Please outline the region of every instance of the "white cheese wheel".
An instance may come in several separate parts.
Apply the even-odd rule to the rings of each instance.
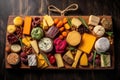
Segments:
[[[106,52],[109,48],[110,47],[110,43],[108,39],[109,38],[103,37],[102,37],[98,39],[95,44],[95,48],[98,53],[102,52]]]

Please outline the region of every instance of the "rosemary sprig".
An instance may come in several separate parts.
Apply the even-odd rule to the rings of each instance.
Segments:
[[[72,26],[71,19],[68,17],[67,16],[68,23],[71,28]]]
[[[93,68],[95,66],[95,62],[96,54],[97,53],[94,49],[93,58]]]
[[[78,17],[80,18],[78,18],[87,29],[88,27],[88,26],[84,19],[80,16]]]
[[[112,36],[113,34],[113,32],[106,32],[106,33],[108,36]]]
[[[47,57],[44,53],[41,53],[43,56],[45,60],[48,64],[50,67],[51,65]]]

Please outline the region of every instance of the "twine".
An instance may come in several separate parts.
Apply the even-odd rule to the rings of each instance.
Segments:
[[[53,5],[49,5],[48,8],[48,12],[49,16],[51,11],[60,13],[62,17],[63,16],[65,15],[65,12],[70,11],[74,11],[78,9],[78,4],[74,4],[76,3],[72,4],[67,7],[63,10],[61,10],[55,6]]]

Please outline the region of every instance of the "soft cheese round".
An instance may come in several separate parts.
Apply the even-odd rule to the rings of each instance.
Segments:
[[[72,32],[69,32],[66,39],[67,43],[71,45],[72,46],[76,46],[80,43],[81,39],[81,36],[79,32],[75,31],[70,31]]]
[[[96,36],[100,37],[104,35],[105,31],[104,27],[100,26],[102,25],[98,25],[94,27],[93,31]]]
[[[98,39],[95,44],[95,48],[98,53],[102,52],[106,52],[109,48],[110,47],[110,43],[108,39],[109,38],[103,37],[102,37]]]
[[[51,39],[46,37],[45,37],[41,39],[38,44],[40,49],[41,50],[45,52],[49,52],[52,51],[53,47],[53,43]]]
[[[16,53],[21,51],[21,46],[18,44],[14,44],[12,45],[11,46],[11,50],[12,52],[16,52]]]

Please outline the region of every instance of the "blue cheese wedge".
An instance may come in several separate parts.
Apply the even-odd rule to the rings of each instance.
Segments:
[[[31,54],[27,56],[28,60],[28,65],[31,66],[37,66],[36,54],[35,56],[35,54]]]
[[[102,54],[101,55],[101,67],[110,67],[111,65],[111,60],[110,55]]]

